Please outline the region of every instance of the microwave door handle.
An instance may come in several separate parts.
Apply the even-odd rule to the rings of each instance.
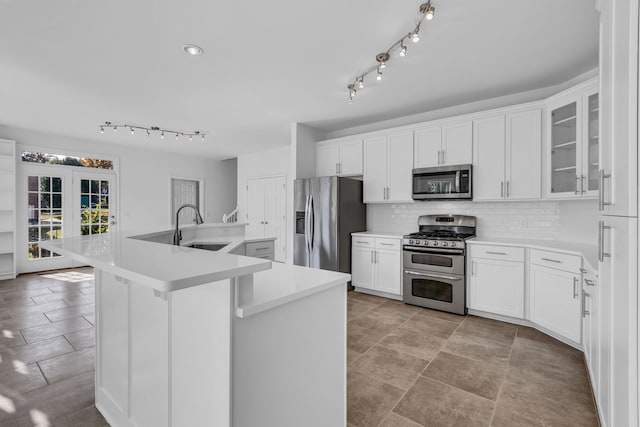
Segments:
[[[455,187],[455,192],[459,194],[460,192],[461,194],[460,182],[460,178],[461,172],[459,169],[457,172],[456,170]]]

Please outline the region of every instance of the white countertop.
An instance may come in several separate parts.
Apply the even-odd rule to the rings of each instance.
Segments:
[[[184,247],[130,238],[123,233],[113,232],[99,235],[74,237],[42,242],[42,247],[73,258],[118,276],[153,288],[162,292],[168,292],[270,269],[272,261]],[[223,236],[222,240],[231,236]]]
[[[390,232],[370,231],[367,231],[363,232],[357,232],[351,233],[353,237],[357,235],[362,236],[371,237],[390,238],[394,238],[401,239],[405,235],[404,234],[396,232]]]
[[[475,237],[466,241],[469,244],[490,244],[508,246],[528,247],[530,248],[555,251],[566,253],[583,257],[593,271],[597,271],[598,262],[597,253],[597,246],[584,243],[553,240],[541,240],[518,238],[502,238],[480,237]]]
[[[314,294],[338,285],[343,286],[352,277],[348,274],[285,264],[274,262],[271,269],[254,274],[253,291],[253,300],[236,308],[236,316],[241,317],[246,317],[254,315],[280,305]]]

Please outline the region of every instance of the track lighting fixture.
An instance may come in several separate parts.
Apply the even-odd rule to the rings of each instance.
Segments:
[[[424,21],[432,21],[435,15],[435,6],[431,5],[433,1],[429,0],[419,6],[419,18],[413,30],[405,35],[384,52],[378,54],[375,59],[377,64],[368,68],[363,73],[359,73],[352,83],[347,85],[349,101],[351,103],[356,93],[356,86],[359,90],[364,88],[364,77],[372,73],[376,72],[376,80],[382,80],[382,69],[386,68],[388,62],[392,53],[397,51],[400,57],[405,57],[407,53],[407,47],[404,42],[410,40],[414,43],[418,43],[420,39],[420,32],[421,26]]]
[[[152,133],[160,133],[160,139],[164,139],[166,134],[171,134],[175,135],[176,141],[181,136],[185,136],[189,137],[189,141],[192,141],[194,136],[200,136],[203,143],[206,134],[202,133],[199,131],[194,131],[189,133],[173,130],[161,128],[157,126],[152,126],[150,127],[126,124],[127,123],[119,124],[114,124],[108,121],[107,121],[99,125],[100,133],[104,133],[104,128],[111,128],[116,132],[118,127],[129,128],[131,134],[133,135],[136,129],[146,132],[147,137],[150,137]]]

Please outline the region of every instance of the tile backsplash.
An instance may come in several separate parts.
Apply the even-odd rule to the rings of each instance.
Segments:
[[[369,230],[405,233],[417,231],[417,220],[420,215],[431,214],[459,214],[477,216],[477,236],[540,239],[551,240],[560,238],[560,202],[554,201],[514,202],[474,202],[460,201],[450,202],[421,202],[402,204],[367,204],[367,226]]]

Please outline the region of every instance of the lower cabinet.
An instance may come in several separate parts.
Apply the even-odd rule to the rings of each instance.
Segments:
[[[583,347],[591,382],[594,385],[593,392],[597,400],[599,400],[599,391],[597,386],[600,382],[600,332],[599,328],[600,316],[600,308],[599,304],[600,300],[598,279],[594,271],[585,268],[582,285],[582,323],[583,327],[582,338]]]
[[[390,294],[402,295],[402,259],[399,239],[365,237],[354,235],[352,246],[352,285],[358,288],[369,289]]]
[[[469,308],[497,314],[519,318],[524,318],[524,262],[477,258],[471,257],[471,270],[469,299]]]
[[[581,298],[581,279],[579,273],[564,271],[541,265],[531,264],[530,269],[529,291],[530,317],[531,321],[576,343],[581,343]]]
[[[273,240],[267,240],[263,241],[259,241],[255,242],[243,243],[229,252],[230,254],[246,256],[272,260],[273,261],[275,257],[275,249]]]

